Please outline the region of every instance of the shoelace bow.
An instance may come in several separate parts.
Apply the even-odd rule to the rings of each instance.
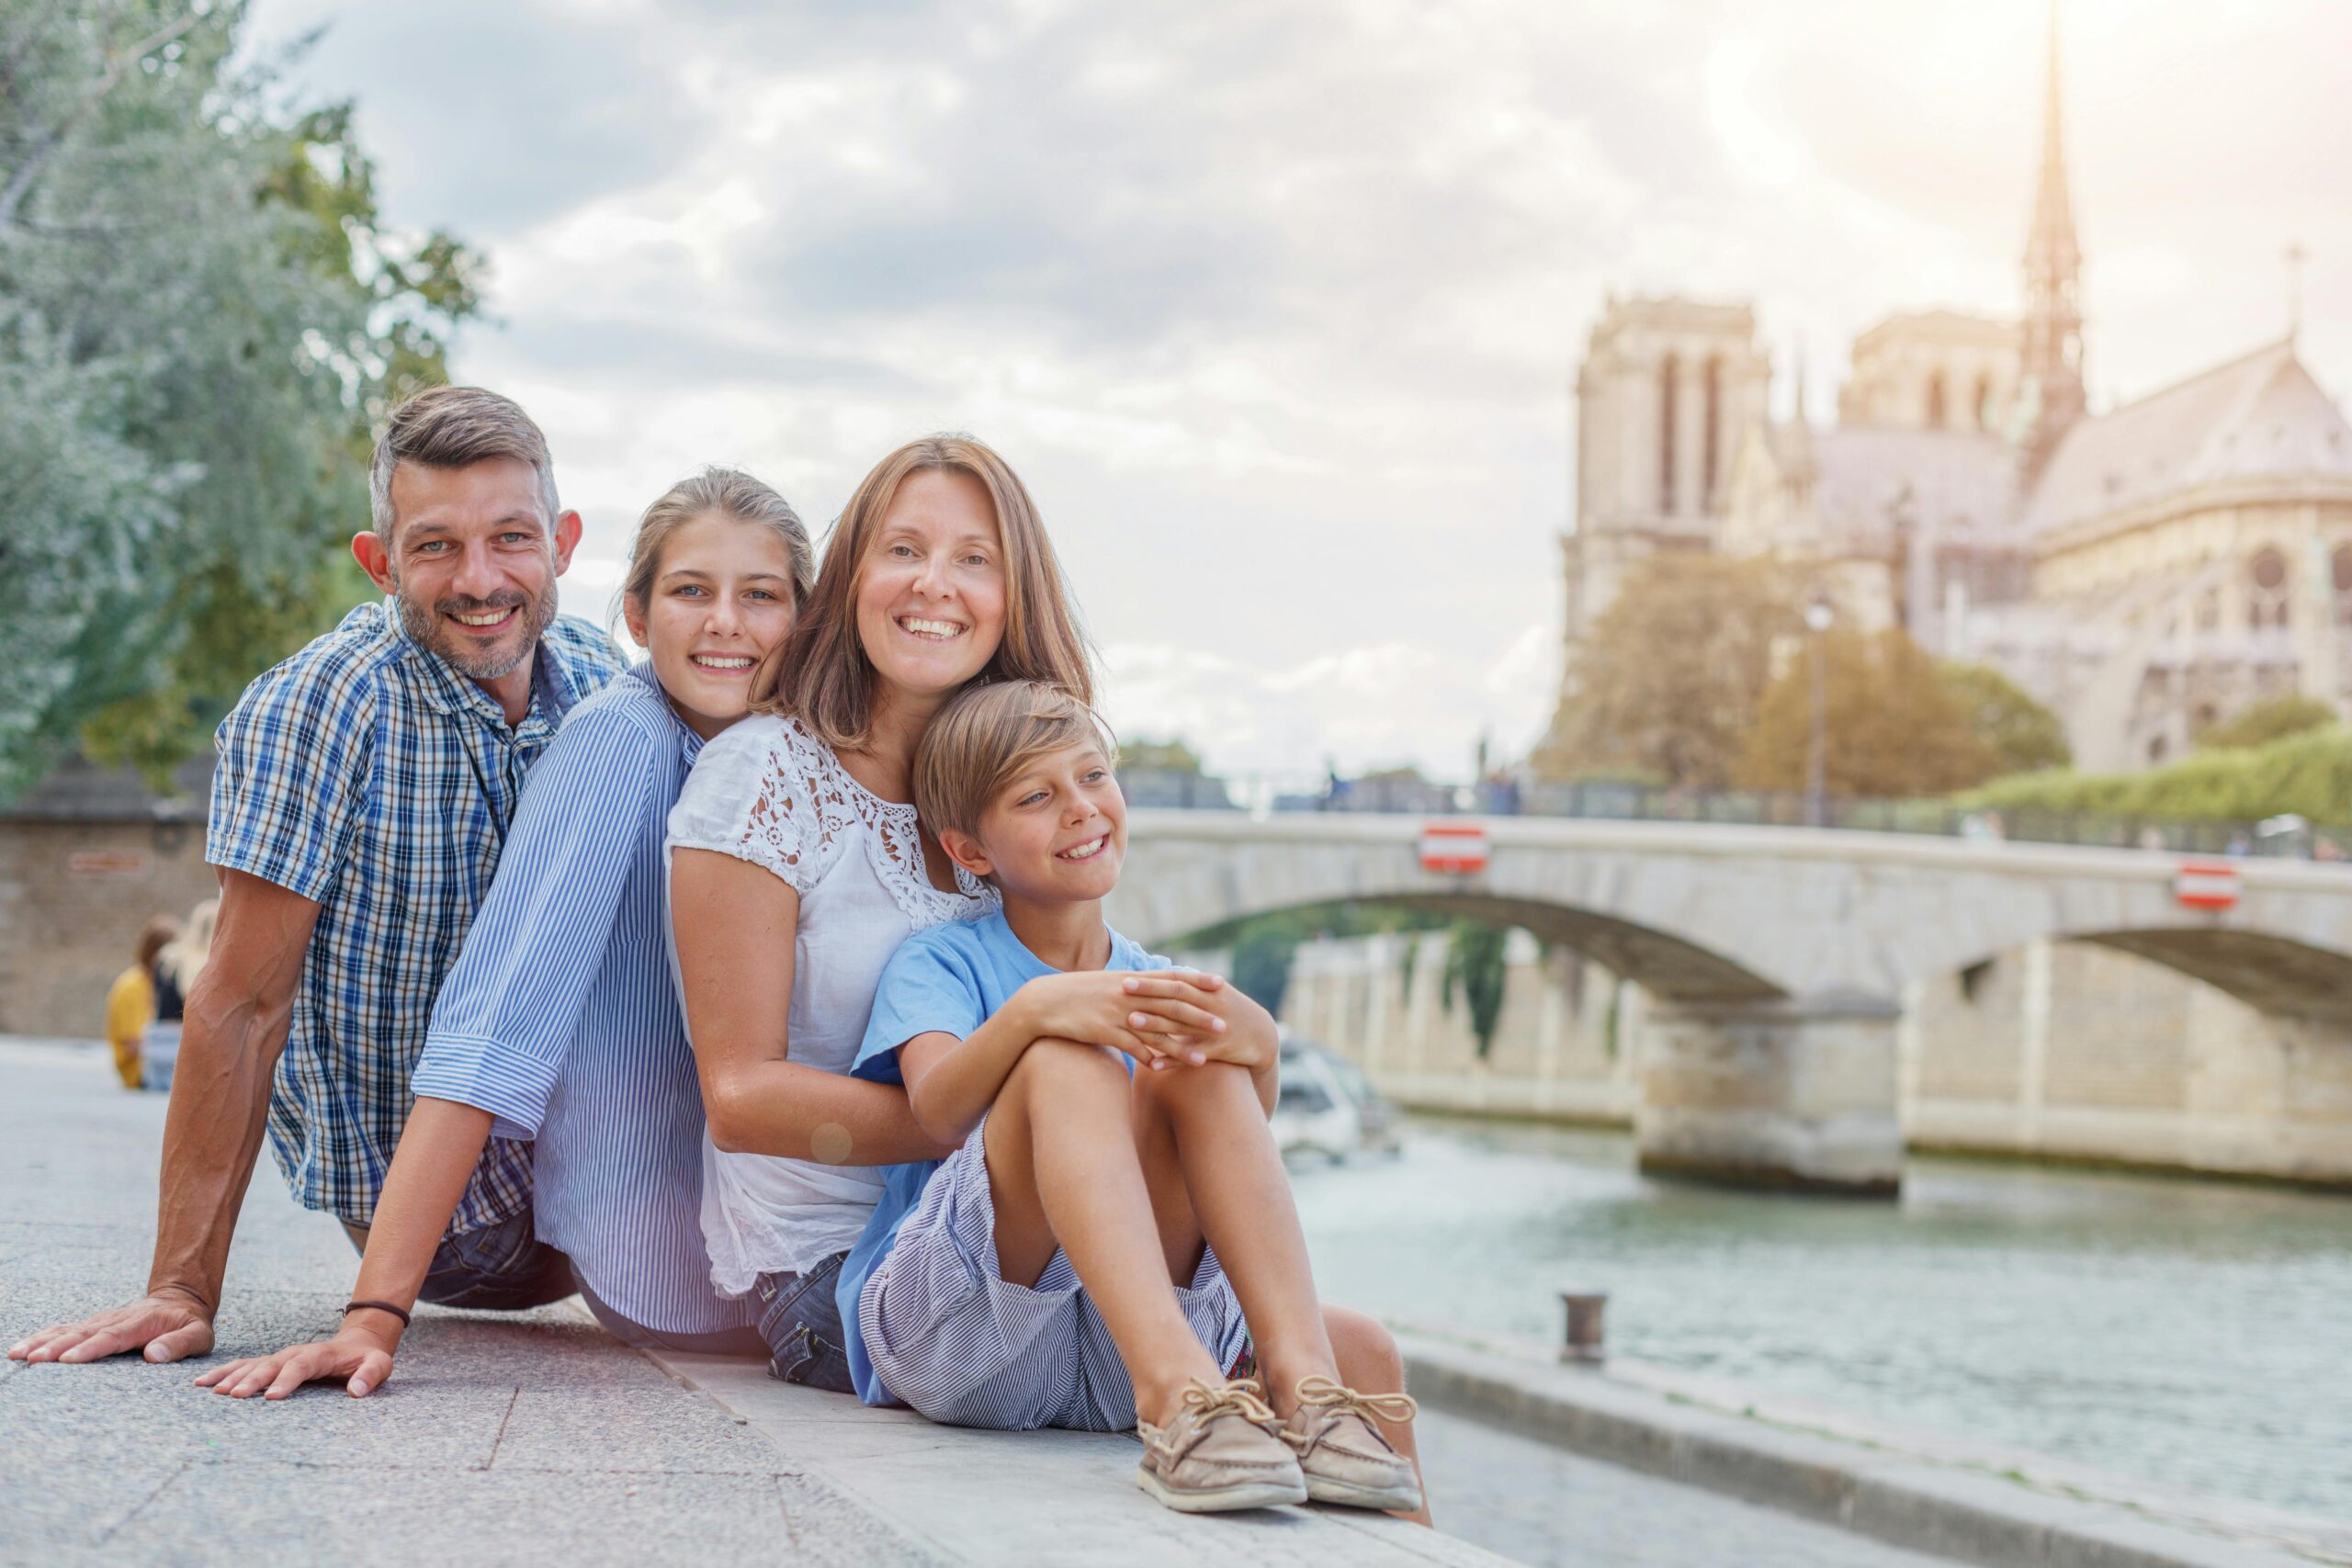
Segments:
[[[1297,1386],[1297,1396],[1301,1405],[1329,1410],[1337,1415],[1354,1414],[1401,1424],[1413,1420],[1418,1413],[1418,1402],[1403,1393],[1365,1394],[1347,1387],[1331,1379],[1318,1374],[1303,1379]]]
[[[1202,1380],[1193,1379],[1182,1396],[1183,1408],[1195,1411],[1204,1421],[1216,1415],[1236,1413],[1256,1424],[1272,1425],[1278,1419],[1264,1398],[1262,1387],[1253,1379],[1240,1379],[1213,1386]]]
[[[1208,1420],[1219,1415],[1237,1414],[1252,1424],[1270,1428],[1277,1425],[1278,1419],[1264,1400],[1262,1388],[1255,1380],[1242,1379],[1214,1386],[1195,1377],[1182,1393],[1179,1414],[1189,1411],[1198,1416],[1190,1438],[1196,1442]],[[1150,1447],[1170,1459],[1177,1457],[1179,1447],[1162,1435],[1148,1439]]]

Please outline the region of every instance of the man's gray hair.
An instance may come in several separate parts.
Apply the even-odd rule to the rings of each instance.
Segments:
[[[546,438],[537,423],[512,400],[476,387],[438,387],[417,393],[393,410],[375,447],[370,473],[371,526],[376,534],[389,542],[395,521],[390,493],[394,468],[402,461],[451,470],[501,457],[528,462],[536,470],[546,526],[552,529],[560,509]]]

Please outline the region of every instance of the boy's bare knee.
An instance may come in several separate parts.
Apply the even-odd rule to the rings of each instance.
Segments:
[[[1000,1093],[1032,1095],[1042,1092],[1065,1096],[1096,1085],[1124,1093],[1125,1077],[1116,1057],[1095,1045],[1063,1040],[1040,1040],[1032,1043],[1013,1065]]]
[[[1140,1091],[1172,1104],[1219,1099],[1238,1102],[1245,1096],[1254,1114],[1258,1105],[1254,1082],[1249,1069],[1232,1063],[1212,1062],[1198,1066],[1182,1065],[1160,1070],[1139,1069],[1136,1077]]]
[[[1323,1308],[1326,1330],[1344,1382],[1363,1392],[1395,1392],[1404,1387],[1404,1370],[1400,1352],[1389,1329],[1372,1317],[1344,1307],[1327,1304]]]

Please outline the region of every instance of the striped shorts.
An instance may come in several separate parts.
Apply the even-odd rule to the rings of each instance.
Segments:
[[[895,1398],[943,1424],[1003,1430],[1057,1427],[1108,1433],[1131,1429],[1136,1418],[1130,1378],[1102,1317],[1058,1247],[1035,1286],[1023,1287],[1001,1279],[994,1235],[993,1202],[982,1141],[985,1122],[933,1174],[858,1298],[863,1344],[883,1384]],[[1213,1251],[1205,1249],[1189,1288],[1173,1288],[1185,1317],[1220,1368],[1235,1369],[1251,1350],[1240,1306]]]

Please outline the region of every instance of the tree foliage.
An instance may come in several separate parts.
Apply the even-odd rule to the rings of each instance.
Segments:
[[[1693,554],[1653,557],[1631,572],[1616,600],[1600,618],[1570,673],[1571,684],[1545,745],[1530,760],[1536,775],[1552,782],[1600,776],[1634,777],[1706,790],[1729,784],[1770,677],[1774,643],[1801,629],[1799,589],[1787,569],[1770,562]]]
[[[323,628],[364,587],[343,546],[365,523],[367,430],[392,397],[444,376],[447,333],[479,309],[476,257],[447,234],[407,246],[379,223],[370,165],[353,135],[348,105],[291,116],[277,111],[272,76],[232,61],[243,6],[196,0],[0,0],[0,477],[11,502],[0,558],[0,651],[13,677],[0,695],[0,799],[39,775],[78,737],[101,760],[135,761],[155,775],[201,746],[210,725],[252,675]]]
[[[1295,951],[1304,942],[1319,937],[1350,937],[1433,929],[1447,923],[1444,918],[1403,906],[1347,902],[1307,906],[1248,917],[1197,932],[1177,944],[1187,947],[1229,947],[1233,983],[1272,1012],[1278,1014],[1286,993]]]
[[[1241,991],[1278,1016],[1286,994],[1295,952],[1303,938],[1297,931],[1269,924],[1244,930],[1232,945],[1232,981]]]
[[[1830,795],[1889,798],[1944,794],[1982,784],[1998,769],[1996,751],[1971,728],[1970,716],[1939,672],[1934,661],[1898,628],[1870,635],[1849,626],[1836,626],[1817,637],[1825,692],[1824,784]],[[1817,649],[1810,649],[1791,663],[1765,694],[1738,763],[1736,781],[1744,788],[1791,791],[1806,788],[1814,712],[1812,660]]]
[[[1507,971],[1505,957],[1508,929],[1473,920],[1457,920],[1450,928],[1444,963],[1442,1000],[1450,1009],[1459,994],[1466,1006],[1479,1057],[1484,1060],[1490,1053],[1505,996]]]
[[[1124,741],[1120,746],[1120,765],[1123,769],[1157,770],[1195,775],[1204,773],[1203,764],[1197,753],[1182,739],[1171,739],[1163,740],[1142,739]]]
[[[2200,750],[2224,750],[2256,748],[2284,738],[2331,726],[2337,721],[2333,706],[2319,699],[2291,694],[2256,705],[2230,720],[2206,728],[2194,739]]]
[[[1939,666],[1942,682],[1962,708],[1972,731],[1994,751],[1996,776],[2070,766],[2072,756],[2062,720],[1996,669],[1987,665],[1949,661]]]
[[[2096,775],[2052,772],[1998,780],[1961,798],[1960,805],[2005,810],[2039,808],[2176,821],[2251,821],[2292,813],[2322,826],[2352,826],[2352,732],[2332,726],[2290,735],[2257,747],[2200,750],[2170,766],[2132,773]]]

